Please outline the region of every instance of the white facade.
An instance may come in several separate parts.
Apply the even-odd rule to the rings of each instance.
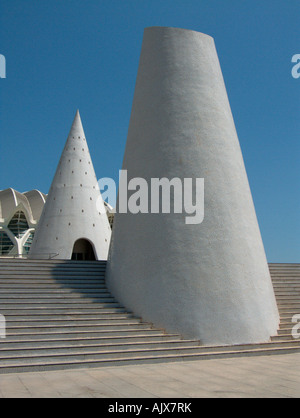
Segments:
[[[116,213],[106,277],[108,287],[120,303],[144,319],[171,332],[178,332],[185,336],[199,339],[205,344],[232,344],[265,342],[278,333],[279,317],[263,245],[237,135],[213,39],[207,35],[188,30],[156,27],[145,29],[123,165],[123,170],[128,170],[128,181],[135,177],[145,178],[149,185],[151,178],[205,178],[205,213],[203,223],[195,225],[185,225],[185,214],[130,214]]]
[[[84,258],[93,256],[98,260],[105,260],[107,257],[111,234],[111,230],[101,196],[78,110],[77,112],[67,140],[41,216],[29,255],[30,258],[47,258],[51,255],[58,259],[69,259],[80,256]],[[92,254],[87,255],[91,249]]]
[[[0,191],[0,256],[25,256],[28,254],[39,219],[46,199],[46,195],[37,190],[21,193],[9,187],[8,189]]]

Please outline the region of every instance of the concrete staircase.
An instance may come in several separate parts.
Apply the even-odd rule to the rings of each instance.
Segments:
[[[222,346],[202,346],[199,341],[183,339],[178,334],[168,334],[126,311],[107,291],[104,278],[106,262],[48,261],[12,259],[0,259],[0,314],[5,315],[7,328],[7,339],[0,339],[0,373],[67,369],[138,363],[217,358],[247,355],[278,354],[300,351],[300,340],[293,339],[291,335],[291,318],[296,313],[300,313],[300,265],[271,264],[270,266],[281,315],[281,325],[278,337],[273,338],[269,343],[250,345]]]
[[[269,265],[275,294],[280,315],[280,328],[278,332],[278,336],[272,338],[272,342],[287,342],[285,341],[295,342],[295,346],[300,345],[300,338],[296,341],[292,335],[292,328],[296,324],[292,322],[292,317],[296,314],[300,314],[300,264],[285,264],[273,263]]]

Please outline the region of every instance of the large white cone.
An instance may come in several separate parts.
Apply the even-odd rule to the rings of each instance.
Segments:
[[[128,182],[135,177],[145,178],[150,186],[151,178],[205,178],[205,213],[203,222],[195,225],[185,224],[186,214],[129,214],[116,213],[106,278],[108,287],[119,301],[136,314],[171,332],[178,332],[186,336],[196,338],[207,344],[231,344],[264,342],[277,333],[279,317],[267,263],[233,119],[213,39],[207,35],[188,30],[155,27],[145,29],[123,166],[123,170],[128,170]]]
[[[54,259],[71,259],[73,253],[84,253],[87,241],[91,244],[96,259],[104,261],[107,257],[111,234],[111,230],[100,193],[91,158],[79,114],[77,111],[53,181],[42,213],[29,255],[30,258],[48,258],[57,254]],[[78,243],[74,251],[74,242]]]

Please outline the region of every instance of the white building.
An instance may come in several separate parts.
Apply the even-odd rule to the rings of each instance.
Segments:
[[[9,187],[8,189],[0,191],[0,256],[26,256],[29,252],[36,228],[42,212],[46,199],[46,195],[37,190],[21,193]]]
[[[213,38],[198,32],[175,28],[154,27],[145,29],[137,77],[123,165],[123,170],[127,170],[128,182],[137,178],[145,179],[149,185],[152,178],[204,179],[204,221],[190,226],[185,223],[186,213],[123,213],[116,211],[110,253],[107,266],[106,281],[109,289],[121,304],[147,321],[170,332],[176,332],[191,338],[199,339],[205,344],[235,344],[265,342],[278,332],[279,316],[266,258],[242,155]],[[197,195],[194,181],[193,196]]]
[[[85,260],[89,259],[106,260],[107,258],[111,235],[111,229],[99,188],[81,121],[79,112],[77,111],[68,137],[64,148],[44,207],[29,254],[29,258],[49,258],[50,254],[55,254],[56,259],[78,259]]]
[[[79,112],[77,112],[53,182],[50,191],[49,196],[37,190],[21,193],[11,188],[0,191],[0,257],[28,257],[42,213],[41,225],[38,232],[39,244],[36,239],[31,252],[31,258],[69,258],[82,259],[89,258],[106,259],[109,245],[114,215],[114,209],[102,199],[80,119]]]

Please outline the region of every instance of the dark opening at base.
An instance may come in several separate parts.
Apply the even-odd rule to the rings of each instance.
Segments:
[[[79,260],[92,261],[96,260],[94,250],[92,245],[88,240],[84,239],[80,239],[75,242],[73,249],[72,256],[72,260]]]

